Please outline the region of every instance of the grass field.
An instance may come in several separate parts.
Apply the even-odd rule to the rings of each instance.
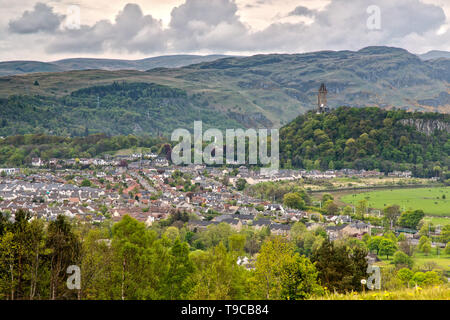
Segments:
[[[365,199],[369,202],[369,208],[382,209],[390,205],[396,204],[400,206],[402,210],[417,209],[421,209],[428,215],[442,217],[450,217],[450,187],[437,187],[433,188],[422,188],[400,189],[393,189],[358,193],[348,194],[341,197],[340,200],[345,203],[352,204]],[[445,199],[441,198],[445,194]]]
[[[364,293],[356,293],[356,292],[344,294],[337,294],[329,293],[323,296],[318,297],[314,297],[311,299],[328,300],[450,300],[450,285],[441,285],[427,288],[415,288],[390,291],[382,291],[378,290],[372,291],[367,291]]]
[[[437,255],[436,248],[432,248],[432,252],[427,255],[421,252],[415,252],[412,257],[414,262],[414,267],[422,268],[426,262],[434,262],[437,266],[438,269],[442,269],[446,272],[450,272],[450,255],[445,255],[443,249],[439,249],[439,255]],[[378,255],[381,261],[376,263],[378,264],[376,265],[383,266],[392,264],[393,260],[393,256],[389,256],[389,259],[386,258],[386,256]]]
[[[435,252],[435,248],[433,248],[432,252],[434,253],[427,256],[423,253],[417,252],[413,255],[414,265],[420,267],[427,262],[432,262],[436,263],[439,267],[446,271],[450,271],[450,255],[445,255],[443,254],[443,250],[440,250],[440,255],[436,255]]]
[[[425,221],[430,222],[434,225],[436,226],[439,225],[444,226],[450,224],[450,217],[438,217],[426,216],[424,219]]]

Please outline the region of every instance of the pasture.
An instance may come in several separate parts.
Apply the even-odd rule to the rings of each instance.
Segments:
[[[424,188],[396,189],[390,189],[366,192],[358,193],[352,193],[341,196],[339,200],[347,204],[356,205],[358,201],[366,199],[370,208],[380,209],[381,210],[388,206],[396,204],[400,206],[401,210],[411,210],[422,209],[427,216],[450,217],[450,187],[428,187]]]

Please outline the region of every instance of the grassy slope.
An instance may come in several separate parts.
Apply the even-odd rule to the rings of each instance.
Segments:
[[[330,293],[321,297],[315,297],[312,299],[329,300],[450,300],[450,287],[447,285],[435,286],[437,287],[404,289],[392,291],[367,291],[363,293],[334,294]]]

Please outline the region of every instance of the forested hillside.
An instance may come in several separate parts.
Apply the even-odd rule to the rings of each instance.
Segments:
[[[63,97],[31,96],[16,95],[0,100],[0,135],[4,136],[31,133],[42,133],[69,136],[84,136],[90,133],[102,133],[110,135],[129,134],[149,134],[156,136],[163,133],[168,134],[176,128],[193,128],[194,120],[203,120],[205,127],[234,128],[243,126],[236,121],[230,118],[225,114],[220,114],[199,103],[195,103],[195,98],[189,100],[184,90],[148,83],[114,83],[109,85],[95,86],[75,91]]]
[[[443,58],[425,61],[403,49],[386,47],[369,47],[356,51],[327,51],[299,54],[272,54],[247,57],[232,57],[176,68],[159,68],[146,71],[124,70],[117,71],[93,70],[41,73],[0,77],[0,97],[7,99],[0,101],[0,108],[8,108],[8,97],[15,96],[12,106],[32,100],[34,105],[44,105],[45,109],[39,111],[49,125],[47,131],[56,129],[61,120],[69,120],[69,132],[84,130],[84,118],[76,111],[65,105],[59,99],[69,96],[78,90],[95,86],[107,86],[115,82],[158,84],[185,91],[185,95],[165,100],[161,104],[150,103],[150,109],[154,109],[159,104],[161,115],[167,114],[171,116],[162,124],[160,119],[150,126],[137,122],[144,132],[153,133],[158,130],[155,126],[169,130],[196,112],[203,114],[210,112],[219,115],[215,120],[211,114],[207,115],[217,128],[225,124],[223,119],[231,119],[242,126],[252,128],[258,127],[277,128],[292,121],[295,117],[317,107],[317,92],[322,82],[328,88],[328,105],[333,108],[340,106],[394,108],[412,111],[450,112],[450,59]],[[96,115],[89,111],[89,119],[93,118],[108,133],[137,133],[140,128],[121,124],[119,132],[104,112],[103,105],[125,108],[122,104],[114,105],[115,97],[102,97]],[[29,132],[42,124],[38,120],[27,127],[20,121],[6,130],[0,132],[4,135]],[[140,102],[131,106],[126,116],[145,118],[146,105]],[[19,115],[11,113],[1,118],[14,123]],[[89,109],[97,106],[93,95]],[[81,126],[73,118],[82,117]],[[94,125],[88,123],[89,130]],[[142,99],[149,98],[143,94]]]
[[[389,111],[377,108],[358,108],[340,107],[327,114],[318,114],[310,112],[297,118],[291,123],[280,130],[280,139],[281,161],[285,167],[300,167],[310,169],[338,169],[345,168],[368,169],[378,169],[382,171],[403,170],[409,169],[416,175],[435,176],[442,168],[450,166],[450,116],[436,113],[411,113],[399,110]]]

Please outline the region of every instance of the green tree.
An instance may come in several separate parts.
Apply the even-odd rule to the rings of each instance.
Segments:
[[[169,252],[169,268],[163,283],[163,299],[174,300],[185,299],[192,286],[192,282],[190,280],[190,276],[194,270],[193,264],[189,257],[189,248],[187,243],[183,243],[177,238],[173,246]]]
[[[387,239],[385,238],[381,240],[379,247],[379,251],[381,255],[386,255],[387,259],[389,259],[389,256],[395,254],[393,253],[397,250],[397,246],[395,242],[390,239]]]
[[[234,252],[238,254],[242,254],[244,251],[244,250],[246,239],[245,235],[239,234],[234,234],[230,236],[229,237],[228,241],[229,245],[229,248],[231,252]]]
[[[446,255],[450,255],[450,242],[448,243],[447,243],[444,251]]]
[[[447,224],[442,228],[440,236],[440,241],[444,242],[442,243],[446,243],[450,242],[450,224]]]
[[[166,276],[168,269],[168,260],[169,252],[165,247],[156,243],[156,234],[147,230],[144,223],[139,222],[126,214],[119,223],[113,224],[112,231],[112,247],[114,259],[111,268],[111,279],[107,294],[114,299],[158,299],[163,295],[161,287],[162,287],[158,280]],[[159,259],[158,256],[164,256],[166,259]]]
[[[281,280],[280,275],[282,266],[287,264],[291,261],[294,251],[291,245],[279,237],[272,239],[266,240],[262,246],[256,261],[256,268],[255,275],[259,288],[259,293],[262,299],[279,299],[281,296]]]
[[[313,264],[306,258],[301,256],[294,251],[294,247],[280,237],[276,237],[265,241],[257,258],[256,264],[255,277],[260,298],[267,299],[303,299],[321,291],[321,287],[317,283],[317,272]]]
[[[334,198],[331,194],[327,193],[326,193],[324,194],[323,194],[322,198],[322,202],[324,203],[328,201],[329,200],[334,200]]]
[[[219,243],[218,245],[205,251],[199,250],[190,253],[190,257],[194,264],[195,270],[191,275],[193,286],[188,296],[191,299],[199,299],[203,300],[216,299],[222,300],[235,299],[244,299],[247,294],[253,294],[248,290],[246,290],[248,277],[248,271],[243,267],[236,264],[236,255],[227,251],[223,243]]]
[[[318,283],[318,273],[314,265],[309,259],[296,253],[292,261],[283,265],[280,272],[281,284],[281,289],[280,298],[284,300],[298,300],[307,299],[314,295],[319,295],[323,293],[323,288]]]
[[[288,207],[290,208],[297,209],[304,209],[305,205],[305,203],[300,194],[296,193],[288,193],[283,196],[283,204]]]
[[[418,249],[422,252],[424,252],[427,256],[431,251],[431,239],[426,236],[422,236],[419,240]]]
[[[338,246],[326,239],[322,244],[320,248],[313,253],[311,260],[315,264],[318,271],[321,284],[327,287],[330,291],[347,292],[352,290],[357,291],[361,290],[360,280],[366,277],[367,263],[366,257],[368,252],[365,249],[358,247],[351,249],[344,245],[338,245]]]
[[[74,232],[72,226],[65,216],[59,215],[55,221],[51,221],[49,224],[47,233],[46,246],[51,252],[49,256],[51,262],[50,265],[50,298],[53,300],[61,299],[63,297],[71,294],[70,290],[67,289],[65,281],[67,268],[71,265],[79,265],[80,261],[81,244],[79,238]]]
[[[359,217],[363,217],[367,212],[368,208],[368,204],[367,200],[359,200],[356,206],[356,213]]]
[[[341,214],[346,215],[350,216],[352,214],[353,210],[350,206],[348,206],[348,205],[344,207],[343,212],[343,213]]]
[[[371,237],[368,243],[368,247],[370,251],[376,251],[377,256],[380,252],[380,246],[381,242],[383,239],[383,237],[379,236],[375,236]]]
[[[409,286],[410,281],[413,277],[414,273],[413,271],[407,268],[402,268],[397,272],[397,276],[403,284],[405,284]]]
[[[87,179],[84,179],[81,184],[81,187],[90,187],[91,185],[91,181]]]
[[[236,182],[236,187],[238,191],[240,191],[244,190],[247,184],[247,183],[246,179],[242,178],[239,178]]]
[[[409,228],[416,229],[419,223],[425,215],[423,211],[421,210],[417,210],[413,211],[407,211],[402,213],[397,223],[401,226]]]
[[[166,230],[163,235],[173,243],[178,237],[179,239],[180,233],[178,228],[173,226],[169,226]]]
[[[413,261],[412,258],[403,252],[401,251],[397,251],[396,253],[395,251],[393,258],[393,262],[397,268],[402,268],[406,267],[411,269],[413,265]]]
[[[325,209],[328,215],[337,215],[339,212],[339,208],[332,200],[328,200],[325,204]]]
[[[395,225],[397,220],[400,215],[400,207],[397,205],[391,205],[393,206],[388,206],[388,207],[384,209],[384,216],[389,225],[391,230],[392,230]]]

